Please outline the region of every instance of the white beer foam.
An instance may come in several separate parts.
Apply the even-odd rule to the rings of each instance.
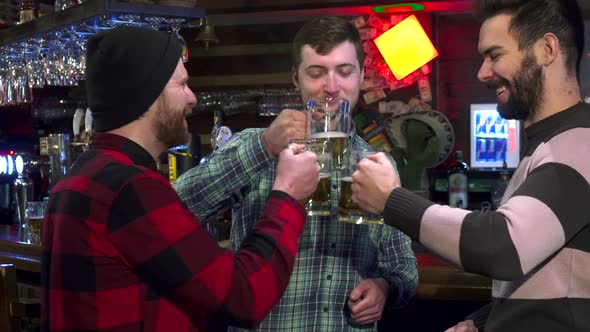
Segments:
[[[328,131],[330,132],[325,132],[315,133],[311,135],[311,138],[314,139],[319,138],[323,139],[336,138],[344,138],[348,137],[348,134],[342,132],[336,131]]]

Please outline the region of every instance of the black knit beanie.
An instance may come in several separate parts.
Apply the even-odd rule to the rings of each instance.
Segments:
[[[119,128],[137,119],[144,114],[159,96],[172,75],[181,57],[182,49],[180,42],[167,33],[147,28],[125,26],[97,33],[88,39],[86,63],[86,85],[88,104],[92,112],[93,120],[93,127],[98,132],[103,132]]]

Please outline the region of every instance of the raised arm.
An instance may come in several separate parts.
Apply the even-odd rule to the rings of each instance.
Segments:
[[[236,134],[224,148],[213,153],[206,165],[192,168],[180,176],[174,184],[174,187],[191,212],[198,216],[201,222],[207,222],[212,218],[222,213],[241,200],[243,188],[249,186],[251,179],[261,170],[271,167],[272,161],[264,148],[262,140],[262,129],[248,129]]]
[[[501,280],[510,280],[523,276],[565,246],[572,249],[579,249],[581,244],[571,242],[575,235],[589,225],[588,218],[583,217],[583,208],[590,199],[590,186],[588,181],[590,167],[583,156],[566,157],[561,150],[547,147],[545,152],[539,152],[538,160],[530,163],[530,170],[524,180],[497,211],[483,213],[464,210],[435,204],[399,186],[399,179],[383,157],[364,163],[355,174],[356,188],[353,184],[354,198],[370,209],[383,209],[386,223],[395,227],[417,240],[439,255],[462,267],[467,271],[484,275]],[[555,160],[567,160],[568,164],[555,162]]]
[[[178,178],[174,185],[180,197],[187,205],[189,209],[199,217],[202,222],[207,222],[212,218],[222,213],[236,203],[240,202],[245,188],[249,186],[254,176],[264,170],[274,166],[273,161],[289,143],[289,138],[305,137],[305,113],[298,111],[286,109],[281,112],[267,128],[247,129],[234,135],[226,146],[212,154],[207,164],[193,168]]]
[[[302,230],[305,213],[303,207],[297,200],[312,193],[319,180],[319,168],[314,153],[307,152],[296,155],[289,149],[284,149],[276,172],[283,182],[275,183],[262,216],[238,253],[219,248],[214,240],[209,237],[193,214],[186,209],[165,179],[154,175],[135,178],[123,188],[112,206],[113,217],[108,222],[108,236],[129,265],[139,274],[140,279],[191,317],[198,317],[204,313],[221,311],[235,324],[247,327],[255,326],[277,302],[287,285],[294,262],[298,238]],[[156,195],[148,195],[144,193],[159,193]]]

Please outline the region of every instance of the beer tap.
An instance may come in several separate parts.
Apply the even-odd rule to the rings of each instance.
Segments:
[[[84,122],[85,124],[85,132],[86,134],[84,139],[86,143],[86,146],[88,146],[90,140],[93,133],[93,119],[90,108],[87,108],[86,110]]]

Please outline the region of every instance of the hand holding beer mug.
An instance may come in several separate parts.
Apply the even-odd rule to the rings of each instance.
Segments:
[[[339,213],[338,221],[359,224],[383,224],[384,220],[381,215],[373,214],[367,212],[361,209],[352,199],[352,175],[356,170],[359,162],[368,156],[377,153],[374,151],[358,150],[352,149],[345,152],[344,163],[340,180],[339,203],[338,207]]]
[[[295,199],[299,201],[306,198],[314,192],[319,181],[319,168],[316,155],[310,151],[304,151],[305,146],[301,145],[295,145],[283,149],[279,156],[279,160],[276,167],[276,176],[272,188],[274,190],[280,190],[290,195]]]
[[[305,144],[305,149],[315,153],[317,157],[317,161],[319,165],[320,169],[319,175],[320,179],[316,189],[308,198],[302,201],[302,202],[306,209],[308,216],[328,216],[332,214],[331,203],[331,173],[332,155],[331,142],[326,140],[316,139],[306,139],[308,140],[292,139],[290,143]]]
[[[351,128],[350,104],[347,100],[335,98],[327,98],[323,100],[313,99],[308,100],[307,104],[309,133],[307,138],[331,141],[332,157],[334,163],[339,169],[342,165],[342,157],[345,149],[348,144],[349,133]]]

